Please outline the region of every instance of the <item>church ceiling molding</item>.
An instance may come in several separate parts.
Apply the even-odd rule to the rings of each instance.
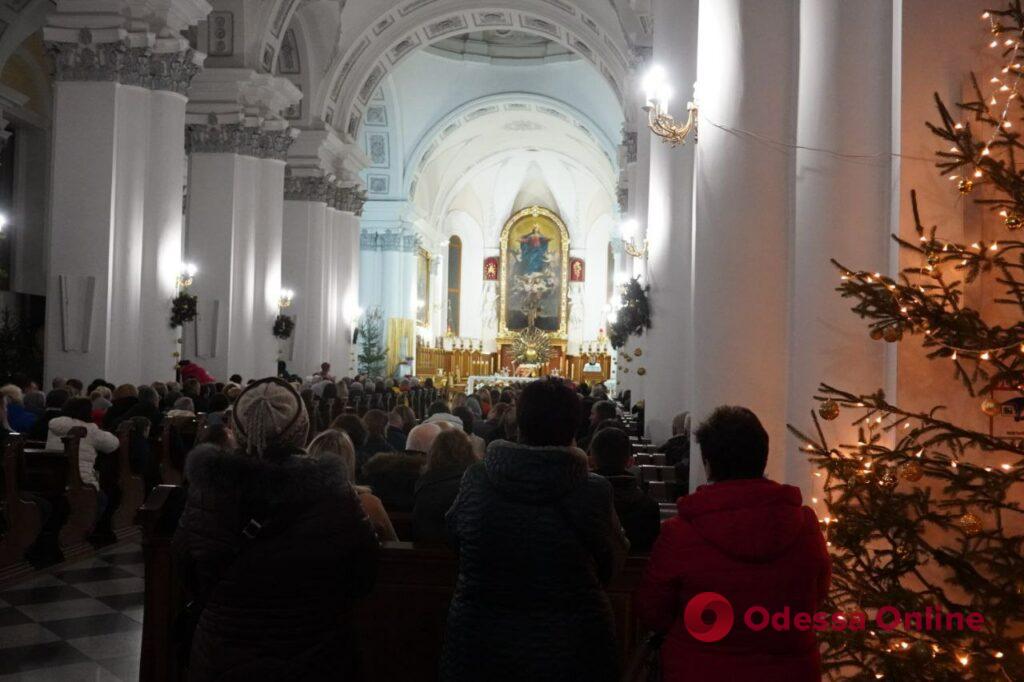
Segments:
[[[613,174],[616,168],[617,148],[597,124],[585,114],[563,102],[542,96],[524,93],[507,93],[501,95],[489,96],[472,101],[459,107],[443,118],[422,136],[409,158],[405,183],[408,197],[414,196],[417,185],[425,166],[429,164],[446,141],[468,124],[488,117],[499,116],[534,114],[569,125],[582,134],[606,159]],[[535,131],[539,124],[531,120],[514,118],[503,125],[503,129],[528,134]]]
[[[357,136],[365,117],[372,96],[383,78],[403,60],[420,48],[449,37],[473,31],[511,29],[540,36],[559,43],[585,59],[603,76],[621,104],[629,66],[628,52],[620,27],[606,28],[569,0],[506,0],[507,8],[495,8],[492,0],[412,0],[393,7],[381,15],[354,40],[347,49],[334,59],[320,88],[315,105],[324,120],[353,138]]]

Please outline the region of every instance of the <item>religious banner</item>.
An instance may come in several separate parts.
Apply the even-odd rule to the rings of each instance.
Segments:
[[[574,283],[581,283],[585,281],[585,262],[582,258],[576,257],[572,257],[570,260],[570,281]]]
[[[506,336],[532,328],[547,332],[564,339],[567,326],[567,299],[569,260],[569,236],[565,225],[557,215],[541,207],[535,206],[520,211],[511,217],[503,229],[500,241],[501,254],[500,275],[499,335]]]
[[[483,279],[486,281],[497,281],[499,277],[499,258],[492,256],[484,259]]]

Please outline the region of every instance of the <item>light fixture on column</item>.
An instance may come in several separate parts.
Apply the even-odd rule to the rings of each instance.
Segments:
[[[5,214],[0,213],[0,235],[2,235],[8,223],[7,218]]]
[[[278,305],[280,309],[286,309],[292,304],[294,297],[294,291],[287,289],[281,289],[278,300]]]
[[[643,81],[643,86],[646,96],[646,104],[642,109],[648,113],[648,126],[653,133],[674,147],[684,143],[692,131],[696,143],[697,116],[698,108],[693,101],[687,103],[687,119],[685,123],[679,123],[668,112],[668,106],[673,94],[672,89],[668,81],[668,76],[664,69],[656,65],[648,71]]]
[[[636,241],[637,235],[639,228],[637,220],[629,219],[622,222],[620,226],[620,232],[623,242],[623,248],[627,254],[635,258],[646,258],[648,254],[648,240],[644,239],[642,245],[638,245]]]
[[[197,267],[192,263],[186,262],[182,264],[176,280],[176,283],[179,289],[185,289],[191,286],[198,271]]]

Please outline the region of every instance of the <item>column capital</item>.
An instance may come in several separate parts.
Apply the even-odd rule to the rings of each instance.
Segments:
[[[215,115],[211,115],[206,124],[190,124],[186,126],[186,146],[189,153],[229,153],[266,159],[286,160],[288,149],[295,138],[293,129],[287,128],[280,129],[246,125],[239,123],[219,123]]]
[[[358,145],[344,142],[333,129],[321,123],[319,127],[301,129],[294,145],[290,148],[288,158],[289,167],[299,170],[312,169],[334,177],[342,184],[359,184],[359,173],[369,166],[370,160],[362,149]]]
[[[250,126],[271,127],[287,127],[282,111],[300,101],[303,93],[287,78],[258,73],[250,69],[240,68],[213,68],[205,70],[194,79],[188,92],[187,123],[198,124],[206,123],[211,115],[215,115],[219,123],[245,123]]]
[[[318,176],[302,176],[286,175],[284,183],[284,198],[288,201],[300,201],[324,203],[328,203],[330,194],[334,191],[334,185],[326,178]]]
[[[111,82],[185,93],[192,80],[201,69],[205,55],[194,50],[179,32],[202,20],[211,9],[207,0],[59,0],[56,11],[49,14],[43,32],[44,40],[55,61],[57,80]]]

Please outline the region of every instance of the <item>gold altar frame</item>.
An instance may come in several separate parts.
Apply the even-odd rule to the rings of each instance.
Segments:
[[[551,338],[563,341],[567,339],[569,259],[569,233],[564,223],[556,213],[539,206],[532,206],[521,210],[510,217],[504,225],[499,239],[500,259],[499,325],[498,342],[511,338],[518,331],[507,329],[506,307],[508,280],[508,241],[512,228],[518,223],[527,218],[543,217],[552,221],[558,228],[561,240],[560,298],[559,307],[560,311],[558,332],[551,332]]]

